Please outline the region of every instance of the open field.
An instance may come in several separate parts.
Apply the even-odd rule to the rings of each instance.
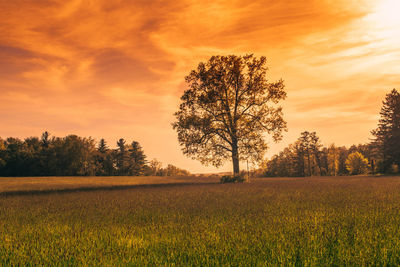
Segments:
[[[0,178],[0,248],[0,265],[82,265],[185,265],[320,265],[400,265],[400,177],[333,177],[257,179],[248,184],[218,184],[212,179],[199,183],[199,178],[151,180],[159,185],[135,186],[134,181],[139,182],[147,178],[117,178],[111,182],[105,178],[45,178]],[[81,185],[70,183],[68,179],[81,180]],[[97,190],[76,190],[81,186]],[[107,185],[101,189],[97,186],[105,181]],[[13,179],[23,182],[14,185]],[[59,186],[53,181],[64,181]],[[169,181],[176,184],[161,184]],[[34,180],[42,181],[39,186]],[[36,190],[31,193],[26,192],[30,189]],[[12,195],[4,191],[13,191]]]
[[[93,177],[87,176],[89,177],[0,177],[0,195],[16,195],[38,193],[66,192],[87,191],[93,191],[103,189],[123,189],[132,188],[140,186],[152,186],[156,185],[161,186],[165,184],[186,184],[209,183],[219,182],[217,178],[208,178],[186,177],[174,177],[144,176],[140,177],[124,176],[102,177]]]

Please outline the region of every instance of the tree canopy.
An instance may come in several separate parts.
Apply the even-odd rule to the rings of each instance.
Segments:
[[[112,176],[117,175],[132,176],[145,175],[170,176],[189,175],[188,171],[180,169],[172,165],[168,165],[165,169],[161,167],[161,162],[158,162],[156,172],[152,171],[151,166],[147,165],[146,157],[140,143],[134,140],[130,145],[122,138],[118,140],[116,149],[109,148],[105,140],[101,138],[96,147],[95,139],[70,135],[62,138],[58,137],[50,137],[49,132],[44,132],[41,138],[35,137],[30,137],[23,140],[16,138],[9,137],[4,140],[0,138],[0,176],[91,176],[95,175],[102,176]]]
[[[270,134],[275,142],[282,139],[282,131],[286,130],[286,123],[283,118],[282,108],[277,104],[286,97],[283,81],[271,82],[267,81],[267,61],[265,57],[258,58],[252,55],[240,56],[230,55],[232,56],[213,56],[206,62],[202,62],[185,78],[188,88],[182,96],[179,111],[175,113],[176,121],[173,125],[178,134],[178,140],[182,148],[183,153],[192,158],[199,160],[204,164],[211,164],[218,167],[225,161],[231,159],[233,164],[233,173],[239,174],[239,161],[243,160],[260,161],[268,147],[264,137],[265,132]]]
[[[350,174],[354,175],[363,174],[367,172],[368,170],[368,160],[359,152],[352,152],[348,157],[346,161],[346,167],[348,170]]]

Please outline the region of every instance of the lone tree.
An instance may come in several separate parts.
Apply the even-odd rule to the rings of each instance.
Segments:
[[[194,159],[200,160],[203,165],[211,164],[217,167],[222,165],[224,161],[231,159],[233,164],[233,171],[235,175],[239,173],[239,162],[242,160],[261,161],[268,146],[264,139],[264,132],[270,134],[276,143],[282,139],[282,131],[286,129],[286,123],[283,118],[282,109],[278,104],[280,100],[286,99],[283,80],[269,83],[266,74],[267,70],[265,57],[256,58],[252,55],[240,56],[231,55],[229,56],[213,56],[206,63],[200,62],[196,70],[191,71],[185,78],[188,88],[182,96],[179,111],[174,114],[177,120],[172,126],[178,133],[178,139],[184,154]]]

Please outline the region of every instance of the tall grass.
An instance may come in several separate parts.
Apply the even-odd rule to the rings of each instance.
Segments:
[[[155,265],[159,266],[168,265],[252,265],[322,266],[329,265],[400,265],[400,179],[395,177],[385,178],[346,178],[260,179],[248,184],[205,184],[134,188],[123,190],[103,190],[97,191],[4,196],[0,196],[0,265]]]

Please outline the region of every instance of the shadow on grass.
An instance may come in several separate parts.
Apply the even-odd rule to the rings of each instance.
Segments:
[[[127,185],[98,186],[88,186],[73,188],[68,188],[33,190],[24,190],[6,191],[0,192],[0,197],[18,196],[37,195],[43,195],[63,193],[88,192],[97,191],[127,190],[130,189],[136,189],[159,188],[171,188],[176,187],[187,186],[200,185],[198,186],[207,185],[218,185],[219,183],[215,182],[193,183],[186,182],[188,183],[169,183],[149,184]]]

